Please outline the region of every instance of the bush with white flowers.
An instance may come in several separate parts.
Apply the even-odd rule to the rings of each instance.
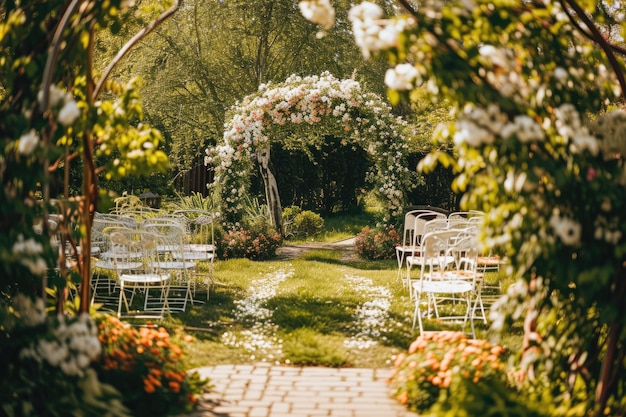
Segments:
[[[352,79],[339,80],[327,72],[318,76],[300,77],[292,74],[284,83],[262,85],[257,93],[246,97],[229,111],[222,143],[215,148],[207,149],[205,163],[216,166],[215,185],[221,187],[227,220],[236,221],[241,213],[241,199],[248,191],[250,173],[256,151],[271,142],[277,142],[295,138],[313,146],[323,140],[326,135],[344,138],[345,143],[352,143],[367,150],[375,162],[369,179],[376,184],[376,191],[387,201],[388,215],[396,215],[402,211],[405,193],[410,187],[410,178],[405,159],[407,145],[404,134],[406,123],[391,113],[391,107],[375,94],[364,92],[360,84]]]
[[[519,280],[492,309],[492,319],[498,330],[507,329],[507,324],[523,322],[524,333],[518,375],[529,401],[547,401],[544,412],[559,416],[626,415],[626,325],[626,113],[623,109],[625,87],[622,10],[599,1],[426,0],[418,3],[400,0],[397,16],[384,17],[382,8],[371,2],[361,2],[349,12],[357,44],[366,57],[383,51],[393,64],[386,78],[387,85],[398,90],[389,95],[396,100],[411,98],[410,91],[420,88],[434,101],[452,105],[457,121],[436,130],[433,150],[419,165],[424,173],[440,165],[454,167],[457,175],[452,187],[462,195],[461,208],[481,210],[487,213],[480,232],[486,245],[511,260],[505,271]],[[472,401],[490,404],[489,389]],[[443,151],[452,142],[455,146],[455,156]],[[444,415],[468,415],[464,408]]]
[[[98,335],[98,326],[88,314],[72,317],[64,315],[48,316],[42,299],[19,293],[13,296],[10,303],[0,303],[0,336],[3,340],[0,349],[2,360],[0,367],[0,401],[4,413],[15,416],[94,415],[127,416],[127,411],[122,402],[122,396],[114,387],[100,382],[93,367],[93,361],[98,358],[102,350]]]
[[[116,389],[99,381],[91,361],[101,352],[96,328],[87,313],[89,309],[90,252],[89,247],[91,218],[97,209],[99,175],[114,179],[133,174],[148,174],[168,168],[167,155],[158,147],[162,139],[160,132],[143,122],[143,112],[136,79],[125,85],[106,80],[109,74],[94,70],[94,33],[121,25],[131,11],[127,0],[88,3],[63,0],[50,0],[43,2],[3,2],[0,10],[0,213],[0,414],[11,416],[126,416],[127,412]],[[76,168],[81,170],[82,194],[70,193],[68,179],[57,195],[52,185]],[[67,295],[82,280],[78,309],[82,314],[71,316],[65,314]],[[52,213],[56,214],[55,221],[49,221]],[[53,312],[46,315],[45,306]],[[69,252],[73,261],[65,259]],[[100,97],[106,91],[107,99]]]

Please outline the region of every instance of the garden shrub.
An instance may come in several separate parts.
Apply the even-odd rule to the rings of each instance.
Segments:
[[[97,358],[101,351],[96,324],[87,313],[78,316],[62,315],[47,316],[43,299],[19,293],[11,297],[10,303],[0,302],[0,350],[0,415],[18,417],[45,416],[95,416],[130,417],[129,411],[122,403],[122,393],[115,387],[102,381],[92,367],[92,361]]]
[[[241,258],[247,258],[253,260],[266,260],[275,257],[277,249],[282,242],[282,236],[277,232],[273,226],[268,223],[264,222],[257,222],[249,226],[239,226],[225,232],[223,237],[217,243],[217,254],[220,259]]]
[[[304,238],[316,235],[324,230],[324,219],[318,214],[308,210],[306,210],[297,214],[294,219],[294,227],[296,234],[297,238]]]
[[[321,215],[309,210],[303,210],[297,206],[291,206],[284,208],[282,213],[285,229],[284,233],[286,238],[306,238],[317,234],[323,231],[325,222]]]
[[[284,208],[282,212],[283,221],[284,229],[284,235],[286,239],[296,238],[297,232],[295,228],[295,217],[303,211],[300,207],[292,205]]]
[[[541,415],[528,404],[524,404],[515,388],[509,384],[503,359],[504,349],[485,340],[468,338],[463,332],[442,331],[425,333],[418,337],[410,346],[407,354],[401,354],[396,358],[392,375],[389,382],[397,399],[410,409],[421,414],[435,415],[466,416],[507,415],[516,416]]]
[[[366,226],[355,236],[354,247],[358,257],[362,259],[371,260],[390,259],[395,257],[395,247],[400,244],[401,237],[393,226],[378,227],[373,229]]]
[[[201,379],[197,372],[189,373],[184,369],[182,341],[172,338],[164,327],[133,327],[112,316],[104,316],[98,319],[99,337],[103,351],[96,365],[96,369],[101,379],[110,384],[122,392],[124,405],[130,409],[133,416],[137,417],[148,416],[170,416],[193,411],[197,403],[198,397],[207,385],[209,380]]]

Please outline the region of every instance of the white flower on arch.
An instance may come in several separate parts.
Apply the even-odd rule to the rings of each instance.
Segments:
[[[239,196],[244,195],[249,184],[249,173],[252,168],[257,150],[267,144],[271,137],[285,137],[285,132],[315,141],[326,135],[332,135],[363,147],[375,160],[374,175],[367,176],[381,182],[375,189],[379,189],[387,201],[390,214],[395,215],[401,212],[404,192],[410,187],[408,168],[401,161],[406,152],[406,140],[401,132],[407,123],[392,114],[390,106],[375,94],[363,92],[359,83],[351,79],[338,80],[327,71],[318,76],[300,77],[292,74],[283,84],[267,84],[255,94],[248,96],[233,106],[228,114],[222,143],[206,152],[206,161],[214,164],[219,184],[214,181],[214,185],[218,185],[224,190],[237,189]],[[229,194],[225,213],[238,217],[238,201]],[[396,178],[390,186],[381,187],[383,180],[390,178]],[[392,160],[388,155],[396,155]]]

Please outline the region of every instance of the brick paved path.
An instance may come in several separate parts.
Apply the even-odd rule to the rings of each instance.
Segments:
[[[202,398],[198,411],[186,417],[319,417],[323,416],[338,417],[418,417],[409,411],[390,396],[385,380],[389,375],[390,369],[374,369],[272,366],[262,363],[255,365],[221,365],[197,369],[202,377],[209,377],[214,388]]]

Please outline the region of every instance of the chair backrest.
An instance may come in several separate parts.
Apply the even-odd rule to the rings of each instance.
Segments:
[[[425,235],[434,232],[438,231],[442,231],[448,229],[448,219],[444,217],[438,217],[427,221],[423,224],[422,229],[422,234]]]
[[[115,214],[105,214],[96,212],[93,220],[91,238],[92,247],[98,247],[101,252],[104,252],[108,250],[110,245],[109,239],[110,233],[109,229],[114,228],[126,228],[133,229],[137,227],[137,223],[134,218]]]
[[[403,246],[405,246],[413,244],[413,238],[416,224],[415,221],[417,217],[421,215],[432,214],[438,214],[431,210],[419,209],[408,211],[405,215],[404,223],[403,242]]]
[[[120,228],[111,228],[109,231],[109,237],[111,245],[111,251],[113,255],[113,261],[119,273],[128,269],[128,264],[135,263],[140,263],[141,267],[137,268],[133,268],[137,272],[159,273],[159,269],[160,255],[158,249],[161,242],[159,235],[147,230],[139,229]]]
[[[183,216],[186,220],[188,226],[189,240],[192,243],[215,244],[215,231],[214,224],[217,218],[219,218],[219,212],[213,212],[203,209],[187,209],[185,210],[177,210],[173,214]]]
[[[419,247],[421,243],[421,239],[425,232],[424,228],[427,223],[431,221],[438,220],[444,220],[447,218],[444,214],[429,210],[416,210],[418,213],[415,214],[411,230],[411,237],[410,244],[415,248]]]
[[[450,276],[454,279],[460,280],[475,281],[477,277],[477,260],[478,258],[479,246],[476,234],[471,232],[469,233],[462,232],[455,238],[451,240],[448,250],[448,253],[454,260],[453,264],[455,273]]]
[[[166,219],[154,219],[146,220],[142,226],[142,229],[153,234],[158,238],[159,250],[164,253],[179,252],[182,250],[187,234],[185,220],[170,218]]]
[[[475,270],[478,253],[478,242],[476,233],[461,230],[451,229],[442,229],[427,233],[423,236],[421,248],[422,270],[437,268],[441,269],[445,266],[454,265],[457,269],[462,267],[466,268],[471,267]]]

